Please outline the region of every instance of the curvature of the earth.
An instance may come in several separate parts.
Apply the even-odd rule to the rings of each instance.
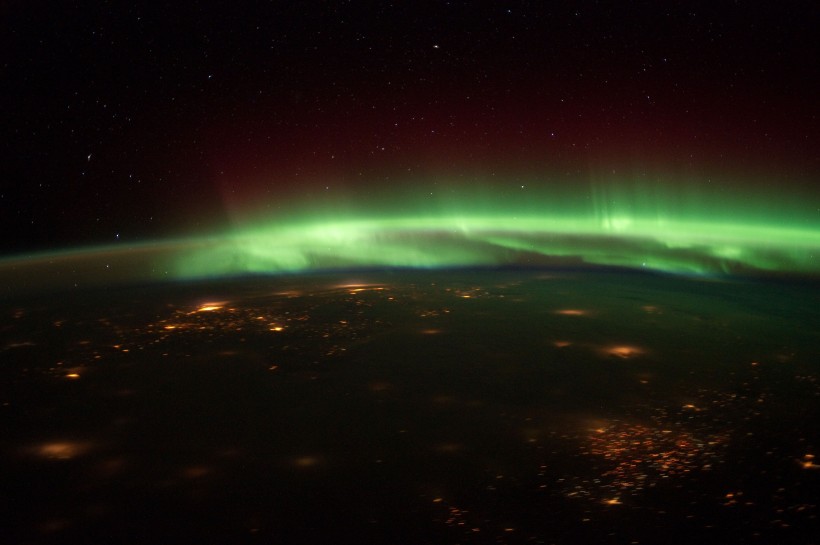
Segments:
[[[820,430],[820,305],[817,284],[755,281],[711,281],[617,271],[494,271],[343,273],[100,290],[3,302],[0,329],[3,525],[10,542],[35,542],[486,543],[763,543],[810,542],[817,527]]]

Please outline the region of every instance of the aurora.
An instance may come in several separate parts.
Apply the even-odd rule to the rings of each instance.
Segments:
[[[0,265],[0,275],[13,285],[36,283],[39,270],[53,281],[85,284],[229,277],[248,274],[275,274],[346,269],[381,268],[447,269],[456,267],[539,266],[613,266],[692,275],[731,275],[752,276],[778,274],[813,276],[820,274],[820,233],[809,199],[781,198],[774,204],[764,195],[747,194],[742,202],[727,200],[705,190],[660,194],[645,187],[608,185],[593,191],[562,193],[521,189],[518,193],[493,189],[468,194],[461,188],[439,191],[438,197],[426,188],[378,195],[350,194],[327,203],[316,200],[288,203],[287,213],[246,213],[229,228],[201,235],[134,244],[91,247],[7,258]]]
[[[246,273],[288,272],[333,268],[381,267],[440,268],[449,267],[573,263],[635,267],[678,273],[790,272],[811,274],[820,270],[814,254],[820,246],[820,233],[806,229],[699,221],[662,221],[620,216],[603,223],[584,217],[573,218],[496,216],[457,216],[384,218],[296,223],[292,225],[255,227],[221,238],[200,240],[181,251],[174,262],[175,277],[188,278]]]

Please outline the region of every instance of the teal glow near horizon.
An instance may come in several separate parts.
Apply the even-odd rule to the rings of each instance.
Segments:
[[[739,194],[674,187],[668,189],[627,187],[611,184],[586,192],[533,190],[523,185],[516,191],[491,187],[481,191],[447,190],[383,191],[377,194],[351,193],[344,198],[312,199],[297,203],[286,200],[277,211],[239,214],[233,227],[207,236],[41,254],[30,259],[6,259],[0,263],[0,273],[27,270],[25,264],[39,263],[70,279],[93,282],[169,279],[221,278],[246,274],[271,274],[344,269],[381,268],[446,269],[456,267],[539,266],[615,266],[674,273],[705,275],[744,275],[792,274],[820,277],[820,217],[817,196],[773,193]]]
[[[389,267],[432,268],[483,266],[562,264],[620,266],[690,274],[820,273],[820,219],[812,194],[721,191],[693,183],[674,185],[623,184],[610,181],[581,190],[575,185],[545,188],[524,183],[503,188],[489,184],[468,187],[439,185],[378,191],[374,193],[353,193],[324,200],[318,197],[299,207],[290,202],[289,212],[246,214],[231,232],[202,242],[200,248],[181,252],[174,264],[174,273],[183,278],[251,273],[289,272],[336,268]]]
[[[430,217],[390,217],[353,220],[311,219],[280,225],[248,227],[229,236],[200,241],[198,247],[182,251],[175,261],[175,276],[183,278],[219,276],[246,273],[290,272],[334,268],[392,267],[435,268],[476,266],[578,264],[621,266],[682,273],[719,274],[766,272],[819,273],[820,267],[816,254],[820,246],[820,232],[806,228],[719,222],[654,219],[617,215],[601,219],[584,216],[566,217],[471,216],[461,214]]]
[[[820,213],[817,195],[763,189],[759,183],[756,191],[714,187],[702,181],[677,184],[620,183],[609,179],[605,183],[583,186],[569,184],[547,187],[524,183],[502,187],[497,184],[402,186],[398,189],[313,199],[299,208],[291,202],[289,212],[246,214],[230,233],[201,242],[201,246],[180,253],[173,266],[176,276],[183,278],[328,269],[384,267],[434,268],[513,265],[532,266],[561,264],[619,266],[689,274],[747,274],[790,273],[812,275],[820,273]]]

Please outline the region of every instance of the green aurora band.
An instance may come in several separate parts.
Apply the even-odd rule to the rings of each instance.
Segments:
[[[248,274],[271,274],[334,269],[487,267],[511,265],[519,266],[586,265],[617,266],[696,275],[751,275],[787,274],[816,277],[820,275],[820,224],[816,199],[804,196],[789,201],[745,198],[742,203],[712,197],[703,191],[660,195],[642,189],[616,190],[611,187],[582,196],[521,193],[486,191],[478,198],[465,199],[452,190],[445,199],[429,199],[429,194],[416,190],[415,197],[395,194],[331,200],[297,208],[291,205],[289,213],[242,223],[222,234],[134,245],[91,248],[4,260],[0,265],[0,280],[13,273],[31,278],[27,271],[38,263],[44,271],[75,281],[79,278],[87,283],[224,277]]]
[[[649,268],[668,272],[695,273],[790,272],[811,274],[820,272],[820,263],[814,256],[820,248],[820,232],[802,229],[707,222],[659,221],[620,217],[602,224],[586,218],[541,218],[523,217],[444,216],[436,218],[408,217],[298,223],[286,226],[254,227],[225,238],[201,240],[197,247],[184,250],[175,264],[175,275],[184,278],[252,273],[283,272],[336,268],[387,267],[432,268],[570,263]]]
[[[580,192],[577,186],[539,191],[524,184],[503,190],[489,184],[482,188],[439,185],[380,194],[367,193],[318,202],[271,221],[264,214],[224,237],[200,241],[203,246],[185,251],[174,263],[175,274],[183,278],[251,273],[286,272],[334,268],[389,267],[434,268],[518,265],[531,266],[561,264],[619,266],[689,274],[751,274],[784,273],[814,275],[820,272],[820,217],[817,196],[781,191],[775,195],[735,190],[732,194],[745,196],[740,200],[698,183],[656,186],[607,182]]]

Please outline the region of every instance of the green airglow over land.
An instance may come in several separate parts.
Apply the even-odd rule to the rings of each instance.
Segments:
[[[685,274],[720,275],[749,275],[790,274],[820,277],[820,218],[817,195],[768,192],[749,193],[708,191],[687,186],[669,189],[626,187],[609,184],[594,190],[556,192],[487,188],[483,191],[444,190],[440,187],[371,194],[355,193],[323,199],[316,197],[238,216],[231,227],[203,236],[39,254],[0,260],[0,278],[15,274],[29,283],[38,274],[75,283],[119,282],[226,277],[247,274],[270,274],[356,268],[426,268],[521,266],[615,266]]]
[[[724,186],[717,189],[701,182],[656,185],[607,181],[601,184],[544,189],[522,183],[502,188],[488,184],[470,186],[437,184],[371,193],[358,192],[323,200],[318,196],[302,206],[291,203],[288,209],[243,217],[228,234],[178,255],[173,273],[183,278],[251,273],[286,272],[334,268],[379,267],[433,268],[514,265],[530,266],[562,264],[620,266],[689,274],[747,274],[788,273],[814,275],[820,273],[820,218],[817,195],[798,191],[774,191],[770,186],[748,184],[758,190],[741,190]]]
[[[443,268],[450,267],[520,265],[545,265],[564,263],[623,266],[684,273],[790,272],[811,274],[820,272],[820,263],[815,255],[820,248],[820,231],[775,225],[753,225],[699,221],[649,220],[626,216],[612,217],[603,222],[588,217],[566,218],[460,216],[377,218],[354,220],[299,221],[286,225],[258,226],[241,230],[227,237],[201,241],[201,247],[180,252],[175,263],[175,275],[183,278],[228,275],[242,273],[288,272],[332,268],[391,267]]]

